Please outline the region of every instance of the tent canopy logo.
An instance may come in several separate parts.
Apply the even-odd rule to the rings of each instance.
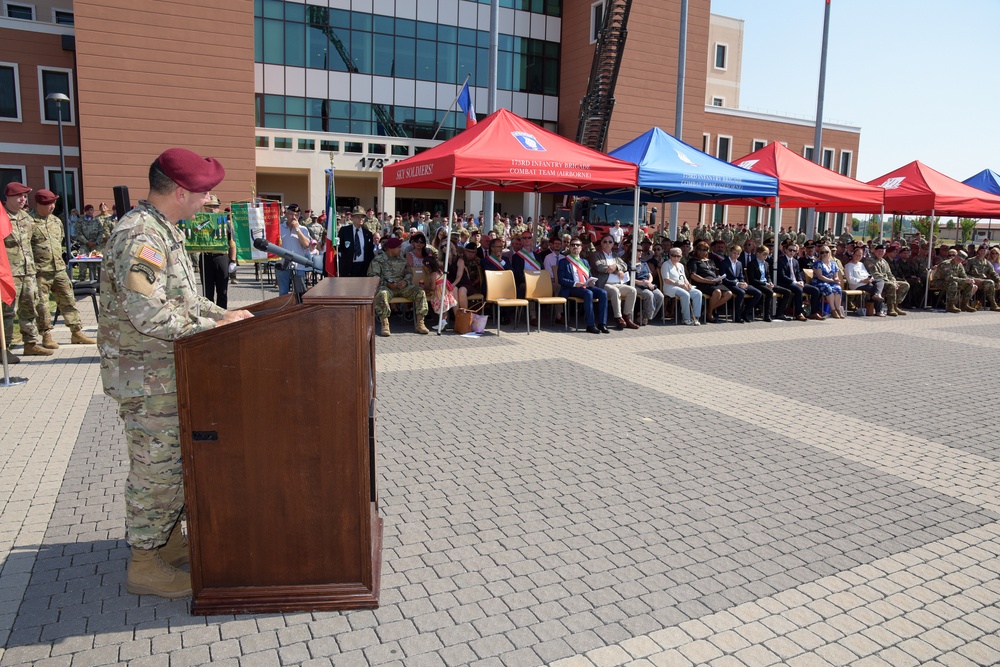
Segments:
[[[760,161],[755,159],[753,160],[748,160],[741,162],[738,166],[745,169],[750,170]]]
[[[885,182],[878,186],[886,190],[891,189],[896,189],[900,187],[906,177],[905,176],[901,177],[895,177],[887,179]]]
[[[685,163],[693,167],[701,166],[691,160],[683,153],[679,150],[675,148],[675,152],[680,160]]]
[[[521,131],[516,131],[511,133],[514,138],[527,150],[534,151],[545,152],[546,150],[537,140],[532,134]]]

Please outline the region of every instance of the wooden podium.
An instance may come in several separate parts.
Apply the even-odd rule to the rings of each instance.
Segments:
[[[176,340],[175,354],[194,614],[224,614],[376,608],[379,600],[382,539],[376,484],[374,402],[376,393],[373,300],[378,278],[329,278],[306,292],[300,305],[291,294],[253,305],[254,318]]]

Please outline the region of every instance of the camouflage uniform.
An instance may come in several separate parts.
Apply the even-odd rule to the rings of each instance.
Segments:
[[[94,217],[81,219],[76,226],[76,236],[75,240],[81,245],[81,249],[86,252],[103,250],[104,244],[107,239],[104,226],[99,218]]]
[[[885,257],[879,258],[872,256],[864,259],[864,265],[873,278],[884,282],[883,293],[890,314],[899,307],[911,287],[908,282],[896,278],[888,261]]]
[[[507,224],[501,220],[494,223],[493,229],[497,234],[498,238],[506,240],[507,236]]]
[[[687,223],[683,223],[681,227],[678,229],[677,236],[677,242],[685,241],[686,240],[690,240],[690,230]]]
[[[33,230],[32,218],[28,212],[22,209],[15,215],[11,215],[12,233],[4,239],[4,243],[13,278],[16,303],[9,306],[4,302],[2,306],[4,331],[7,345],[11,345],[15,311],[19,322],[24,345],[41,342],[36,322],[37,286],[36,277],[36,269],[32,251],[31,241]]]
[[[747,241],[751,236],[750,231],[744,228],[737,228],[733,233],[733,243],[737,244],[745,248]]]
[[[693,245],[697,244],[700,241],[710,242],[712,239],[712,233],[703,223],[699,223],[692,233]]]
[[[48,307],[50,291],[54,297],[57,305],[69,329],[74,332],[80,331],[83,327],[77,306],[72,284],[66,271],[66,264],[63,258],[62,243],[64,231],[62,221],[54,215],[49,215],[44,219],[32,213],[33,228],[31,240],[32,251],[36,267],[37,286],[36,315],[36,323],[42,336],[53,329],[52,319]]]
[[[97,215],[97,220],[101,225],[103,232],[103,239],[105,243],[114,230],[114,228],[118,221],[113,215],[107,214]]]
[[[312,239],[316,240],[319,251],[322,252],[325,247],[326,231],[325,226],[318,222],[314,222],[307,227],[307,228]]]
[[[184,502],[173,343],[178,338],[209,329],[225,316],[225,310],[198,294],[191,265],[184,250],[185,235],[149,203],[143,200],[121,219],[108,241],[103,261],[98,338],[104,392],[118,401],[125,428],[131,465],[125,488],[127,541],[138,549],[156,549],[166,542],[183,509]]]
[[[935,267],[930,286],[931,289],[946,290],[947,309],[956,313],[960,308],[958,301],[960,295],[962,305],[966,305],[972,294],[973,283],[968,281],[968,277],[962,265],[956,258],[943,261]]]
[[[375,256],[368,269],[368,275],[380,278],[379,287],[375,295],[374,306],[376,318],[380,320],[389,317],[391,313],[389,299],[398,297],[412,300],[416,318],[421,319],[427,314],[428,306],[425,292],[412,284],[412,270],[403,256],[393,257],[384,252]],[[399,289],[391,289],[388,284],[405,281],[406,287]]]
[[[525,223],[515,223],[511,228],[510,233],[511,237],[519,236],[529,229]]]
[[[723,227],[719,232],[717,238],[721,239],[725,244],[727,249],[733,244],[735,237],[733,230],[729,227]]]
[[[969,277],[979,279],[980,290],[986,303],[992,308],[996,309],[995,293],[996,283],[999,278],[990,261],[985,258],[980,259],[977,255],[968,259],[964,268]]]
[[[845,245],[854,241],[853,236],[850,232],[846,231],[839,235],[841,236],[837,239],[841,242],[845,244]]]
[[[376,217],[366,217],[363,223],[363,227],[369,230],[373,234],[378,233],[381,235],[383,230],[382,225]],[[317,236],[313,236],[314,240]],[[311,230],[311,224],[310,227]]]

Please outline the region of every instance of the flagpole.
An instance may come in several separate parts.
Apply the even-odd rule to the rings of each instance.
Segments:
[[[683,111],[685,100],[684,89],[686,81],[686,60],[688,16],[688,0],[681,0],[680,29],[680,34],[678,50],[678,63],[677,86],[675,105],[675,118],[674,137],[683,142]],[[676,239],[679,227],[677,219],[679,215],[679,202],[671,202],[669,228],[669,235],[672,240]],[[664,216],[667,210],[663,210]]]
[[[3,375],[3,381],[0,385],[0,388],[20,385],[27,383],[27,378],[19,377],[10,377],[9,371],[7,345],[4,328],[0,325],[0,357],[2,357]]]
[[[831,4],[830,0],[826,0],[825,5],[824,22],[822,42],[816,120],[813,154],[813,162],[822,166],[822,133],[826,70],[830,13]],[[815,236],[815,208],[810,208],[808,212],[806,233],[809,240]]]
[[[454,108],[465,86],[471,77],[471,73],[469,73],[463,83],[459,88],[459,91],[455,98],[449,107],[441,121],[438,125],[431,139],[432,141],[436,139],[436,137],[448,115]]]
[[[442,271],[444,274],[440,295],[440,302],[443,306],[448,281],[447,277],[450,260],[450,256],[452,225],[456,189],[457,177],[453,175],[451,185],[448,216],[447,221],[448,231],[446,247],[445,262]],[[445,327],[445,312],[443,308],[439,314],[439,321],[437,327],[437,335],[441,335]]]

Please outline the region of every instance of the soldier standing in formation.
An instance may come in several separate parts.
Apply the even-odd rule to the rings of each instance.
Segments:
[[[411,267],[401,255],[402,240],[392,237],[385,241],[382,252],[374,257],[369,266],[367,276],[379,277],[379,286],[375,296],[374,307],[376,317],[380,320],[381,334],[384,338],[390,336],[389,317],[391,313],[389,300],[397,297],[412,300],[414,311],[414,328],[417,334],[429,334],[424,322],[428,309],[425,291],[412,284],[412,274]]]
[[[5,188],[5,207],[11,221],[12,233],[4,239],[4,243],[14,283],[15,303],[9,306],[5,302],[2,306],[3,322],[9,364],[19,363],[19,358],[10,352],[12,342],[14,316],[17,315],[24,344],[23,356],[49,356],[54,353],[42,346],[36,323],[37,288],[36,271],[31,244],[33,229],[32,219],[24,208],[31,189],[21,183],[11,182]]]
[[[43,189],[34,193],[35,205],[32,217],[33,227],[31,241],[32,252],[36,267],[37,286],[36,323],[42,337],[42,346],[50,350],[58,349],[59,345],[52,337],[52,317],[48,309],[50,291],[54,297],[58,308],[71,332],[71,344],[96,345],[96,340],[85,335],[79,311],[76,307],[76,301],[72,283],[66,270],[62,246],[64,233],[62,221],[53,214],[58,196],[49,190]]]
[[[130,593],[175,598],[191,595],[190,575],[177,567],[188,562],[187,544],[179,525],[184,503],[173,343],[178,338],[250,317],[247,311],[226,311],[198,294],[192,266],[184,250],[185,235],[176,225],[181,220],[191,220],[225,176],[223,166],[212,158],[202,158],[187,149],[173,148],[162,153],[149,168],[150,195],[119,221],[107,243],[103,261],[98,339],[104,392],[119,402],[119,412],[124,422],[131,468],[126,483],[126,537],[132,551],[127,574],[127,589]]]

